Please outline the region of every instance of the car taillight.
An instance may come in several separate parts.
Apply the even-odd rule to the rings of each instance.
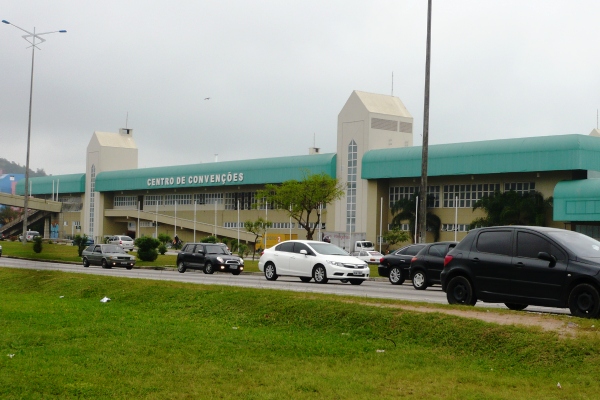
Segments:
[[[260,255],[262,255],[260,256],[264,255],[264,251],[265,250],[261,251]]]
[[[447,264],[453,259],[453,256],[451,255],[446,255],[444,259],[444,267],[448,265]]]
[[[415,255],[411,260],[411,263],[417,260],[418,259]]]
[[[383,257],[381,258],[380,258],[379,262],[381,263],[379,264],[384,264],[384,257]]]
[[[123,244],[122,240],[120,240],[119,243],[121,246]]]

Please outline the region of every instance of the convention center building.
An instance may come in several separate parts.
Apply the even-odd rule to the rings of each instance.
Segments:
[[[420,185],[422,146],[413,146],[413,118],[398,97],[353,91],[338,116],[336,153],[321,153],[319,148],[310,148],[305,155],[146,168],[138,168],[138,149],[131,129],[121,129],[118,133],[94,132],[87,148],[85,173],[30,178],[31,196],[58,201],[62,204],[61,212],[46,212],[41,219],[45,238],[52,230],[61,238],[70,238],[77,234],[85,234],[97,241],[108,235],[155,236],[164,233],[187,242],[212,235],[252,242],[256,237],[243,229],[244,222],[261,217],[273,223],[267,234],[267,246],[291,238],[305,238],[305,232],[285,211],[266,204],[255,206],[255,193],[267,184],[276,184],[293,179],[302,179],[305,173],[317,174],[324,173],[339,180],[347,189],[343,198],[325,206],[320,231],[362,234],[375,243],[390,228],[391,206],[398,200],[412,196]],[[428,194],[432,195],[428,210],[441,218],[440,240],[462,240],[474,218],[485,216],[480,209],[473,211],[473,204],[483,196],[499,191],[525,192],[535,190],[554,200],[546,225],[575,230],[600,239],[600,131],[595,129],[589,134],[571,134],[430,145],[428,160]],[[24,194],[24,181],[17,183],[17,194]],[[428,232],[427,241],[433,241],[433,232]],[[408,230],[408,220],[401,228]]]

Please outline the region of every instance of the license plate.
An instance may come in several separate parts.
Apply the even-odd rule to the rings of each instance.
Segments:
[[[238,266],[236,265],[230,265],[229,268],[233,270],[239,269],[238,268]]]
[[[362,271],[353,271],[353,275],[362,275]]]

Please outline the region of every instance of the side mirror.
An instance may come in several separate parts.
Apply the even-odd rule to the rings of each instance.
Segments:
[[[302,254],[306,256],[308,254],[306,250],[305,249],[301,249],[303,250],[300,250],[300,254]]]
[[[538,258],[549,262],[549,267],[552,268],[556,265],[556,257],[553,256],[548,253],[544,252],[539,252],[538,254]]]

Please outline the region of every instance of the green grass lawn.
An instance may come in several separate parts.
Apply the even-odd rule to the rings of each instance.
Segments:
[[[581,327],[576,338],[566,338],[536,329],[497,325],[435,313],[418,313],[363,304],[368,301],[324,295],[106,277],[68,273],[0,268],[0,399],[46,398],[189,399],[203,398],[284,399],[379,399],[394,398],[433,399],[594,399],[600,392],[600,338],[592,321],[571,319]],[[105,296],[112,299],[107,304],[99,301]]]

